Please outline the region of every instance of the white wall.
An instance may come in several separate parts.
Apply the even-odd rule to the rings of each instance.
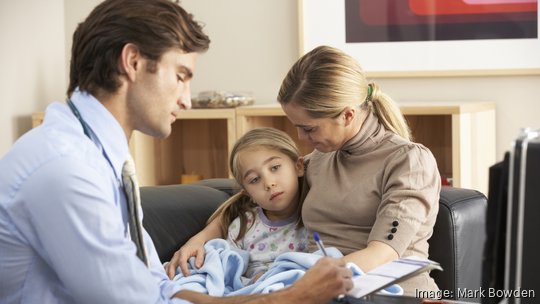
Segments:
[[[258,103],[270,103],[275,101],[280,84],[288,69],[298,57],[299,49],[297,2],[290,0],[230,0],[226,1],[204,0],[182,0],[183,6],[195,15],[196,19],[204,21],[212,42],[209,52],[201,57],[193,88],[194,92],[210,89],[239,90],[253,90]],[[397,101],[491,101],[496,103],[497,145],[496,150],[497,160],[501,159],[521,127],[540,128],[540,75],[532,76],[447,77],[433,78],[397,78],[373,79],[389,94]]]
[[[5,153],[16,139],[31,128],[31,114],[35,111],[43,110],[51,100],[63,100],[65,95],[64,16],[64,0],[20,0],[16,1],[0,0],[0,7],[0,150],[0,157]]]
[[[182,0],[181,4],[199,20],[206,24],[206,31],[212,40],[210,50],[200,58],[193,83],[193,92],[215,89],[253,91],[258,104],[274,102],[282,79],[290,67],[298,57],[297,3],[292,0],[229,0],[225,1],[207,0]],[[43,110],[46,104],[55,99],[63,99],[67,74],[58,67],[68,63],[69,51],[65,55],[65,60],[59,57],[71,47],[71,36],[76,26],[100,0],[65,0],[65,35],[63,29],[63,0],[49,0],[44,4],[38,0],[2,1],[0,8],[0,32],[1,52],[0,91],[2,110],[0,114],[0,155],[2,155],[16,138],[30,127],[30,112]],[[521,126],[540,128],[540,75],[532,76],[448,77],[438,78],[397,78],[375,79],[396,101],[494,101],[497,106],[497,159],[501,159]],[[60,41],[65,36],[66,42]]]
[[[205,29],[212,42],[207,53],[200,57],[192,89],[194,93],[206,90],[226,90],[251,91],[258,103],[266,103],[275,101],[279,87],[283,78],[298,56],[297,2],[292,0],[229,0],[225,1],[205,0],[184,0],[180,1],[185,9],[195,15],[195,19],[206,24]]]
[[[64,0],[64,6],[65,4],[63,15],[64,13],[65,27],[65,57],[66,63],[65,67],[66,75],[66,90],[69,83],[69,68],[71,55],[72,37],[73,33],[76,29],[77,25],[83,21],[95,6],[102,2],[101,0]]]

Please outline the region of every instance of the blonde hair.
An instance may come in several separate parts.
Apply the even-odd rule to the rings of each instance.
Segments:
[[[386,129],[410,141],[410,131],[404,117],[396,103],[374,83],[368,83],[363,71],[355,59],[338,49],[327,46],[319,46],[303,56],[294,64],[285,77],[280,88],[277,99],[283,105],[293,102],[307,111],[308,115],[314,118],[331,118],[339,116],[346,107],[355,107],[360,105],[362,109],[373,112]]]
[[[249,131],[242,136],[235,144],[231,152],[229,160],[229,168],[237,183],[242,186],[243,176],[239,165],[238,158],[241,151],[263,147],[272,150],[278,151],[286,155],[295,163],[297,162],[300,157],[299,151],[295,143],[287,133],[273,128],[257,128]],[[226,236],[228,232],[228,228],[234,219],[240,217],[240,229],[236,241],[242,239],[249,228],[247,225],[247,212],[251,213],[253,217],[255,216],[254,209],[257,205],[250,197],[245,190],[244,189],[232,196],[217,209],[208,220],[209,223],[219,216],[221,218],[220,227],[222,235]],[[305,194],[301,189],[303,182],[299,179],[299,194],[300,192],[298,211]],[[302,226],[301,219],[297,228]]]

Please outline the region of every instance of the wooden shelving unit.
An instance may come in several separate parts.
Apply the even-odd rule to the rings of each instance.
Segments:
[[[437,161],[441,175],[451,179],[454,186],[475,189],[487,194],[488,172],[489,166],[495,163],[495,104],[490,102],[455,102],[433,103],[406,102],[400,104],[400,108],[404,114],[410,126],[415,141],[423,144],[431,150]],[[236,109],[237,128],[236,132],[239,137],[251,128],[265,126],[275,127],[289,133],[294,139],[298,140],[296,129],[288,120],[279,105],[255,105]],[[309,145],[297,141],[303,153],[308,153],[312,150]]]
[[[291,124],[278,104],[239,107],[234,109],[196,109],[182,112],[172,127],[172,134],[166,139],[160,140],[135,132],[130,142],[130,148],[135,160],[141,185],[179,184],[182,174],[193,174],[200,175],[204,178],[229,177],[228,167],[228,156],[237,138],[252,128],[261,127],[273,127],[286,131],[297,143],[303,155],[312,151],[312,146],[298,140],[296,128]],[[489,167],[495,163],[495,104],[490,102],[443,102],[431,103],[408,102],[400,103],[400,107],[410,125],[415,141],[423,144],[431,150],[437,161],[441,175],[451,179],[454,186],[475,189],[487,194]],[[40,124],[44,113],[34,113],[32,117],[34,126]]]
[[[172,126],[172,133],[167,139],[156,139],[135,131],[130,142],[130,148],[135,161],[141,185],[154,185],[179,184],[183,174],[193,174],[200,175],[204,178],[223,177],[228,177],[228,155],[236,139],[236,120],[235,109],[195,109],[181,112],[177,120]]]
[[[288,120],[280,106],[276,104],[277,105],[259,105],[240,107],[236,109],[237,124],[236,133],[238,138],[251,129],[259,127],[271,127],[279,129],[286,132],[288,134],[294,139],[302,155],[310,153],[314,148],[307,143],[299,140],[297,131],[295,126]]]

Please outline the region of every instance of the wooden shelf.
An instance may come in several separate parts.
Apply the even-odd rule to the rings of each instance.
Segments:
[[[135,161],[141,185],[154,185],[179,184],[183,174],[193,174],[200,175],[204,178],[228,177],[228,154],[236,140],[235,109],[194,109],[180,113],[177,121],[173,123],[171,135],[165,139],[158,140],[138,132],[134,133],[130,142],[130,148]]]
[[[281,107],[277,104],[273,105],[259,105],[239,107],[236,109],[237,123],[236,133],[238,138],[251,129],[259,127],[272,127],[284,131],[291,136],[296,143],[302,155],[310,153],[314,148],[308,143],[299,140],[296,128],[286,117]]]
[[[181,112],[177,120],[172,126],[172,134],[166,139],[160,140],[135,132],[130,142],[130,150],[135,160],[141,185],[159,185],[180,183],[181,175],[186,174],[200,175],[205,178],[229,177],[228,164],[228,156],[236,140],[248,130],[258,127],[273,127],[287,132],[297,143],[302,154],[311,153],[312,147],[307,143],[299,141],[296,128],[291,124],[278,104],[239,107],[234,109],[197,109]],[[404,102],[399,105],[409,124],[415,141],[423,144],[431,150],[437,161],[441,175],[452,179],[454,186],[475,189],[487,194],[489,167],[495,163],[495,104],[490,102],[442,102],[438,103],[418,102]],[[40,124],[44,113],[34,113],[32,117],[34,126]]]
[[[32,114],[32,128],[34,128],[41,124],[43,122],[44,116],[44,112],[36,112]]]
[[[453,186],[475,189],[487,194],[489,166],[495,163],[495,104],[490,102],[446,102],[438,103],[416,102],[399,103],[400,108],[411,128],[413,140],[423,144],[431,150],[437,161],[441,175],[452,179]],[[311,152],[312,148],[305,143],[298,141],[296,128],[290,123],[279,105],[274,105],[260,105],[241,107],[236,110],[237,127],[236,132],[238,137],[253,128],[265,126],[278,128],[287,132],[296,140],[303,154]]]

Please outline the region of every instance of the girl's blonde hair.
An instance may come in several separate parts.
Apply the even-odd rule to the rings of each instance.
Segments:
[[[355,59],[338,49],[327,46],[319,46],[301,57],[292,67],[284,79],[280,88],[277,99],[283,105],[293,102],[307,111],[308,115],[314,118],[331,118],[339,116],[346,107],[355,107],[359,105],[364,109],[371,111],[375,114],[386,129],[408,140],[411,139],[409,128],[402,113],[396,103],[373,82],[368,82],[361,67]]]
[[[269,149],[278,151],[286,155],[295,163],[297,162],[300,157],[299,151],[295,143],[287,133],[273,128],[257,128],[249,131],[242,136],[235,144],[231,152],[229,160],[229,168],[237,183],[242,186],[243,177],[238,160],[238,155],[245,150],[263,147]],[[242,239],[249,228],[247,225],[247,212],[251,213],[253,217],[255,216],[254,209],[257,205],[250,197],[245,190],[244,189],[232,196],[217,209],[208,220],[208,223],[212,221],[217,217],[221,217],[220,228],[223,236],[227,235],[229,226],[235,218],[240,217],[240,229],[236,241]],[[300,193],[298,210],[300,210],[305,193],[301,190],[303,183],[303,178],[299,179],[299,193]],[[298,227],[302,226],[301,219]]]

